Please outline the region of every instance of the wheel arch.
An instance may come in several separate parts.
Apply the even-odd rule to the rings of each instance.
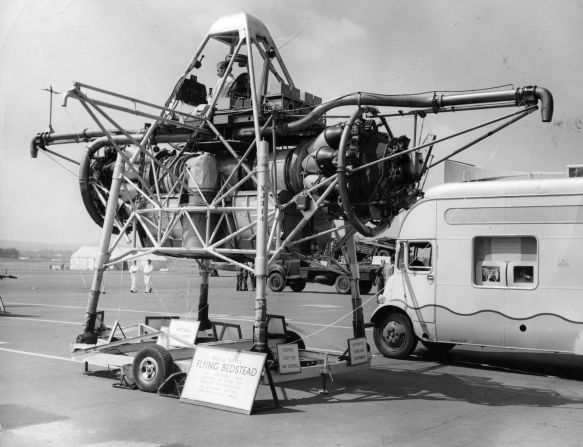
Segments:
[[[396,312],[402,314],[407,317],[411,324],[414,332],[418,339],[423,340],[427,339],[423,335],[423,331],[419,322],[411,318],[405,308],[397,304],[388,304],[377,308],[373,313],[370,320],[375,326],[383,320],[387,316],[392,313]]]

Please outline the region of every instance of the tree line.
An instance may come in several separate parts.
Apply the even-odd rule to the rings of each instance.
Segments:
[[[6,248],[0,248],[0,258],[5,258],[18,259],[20,255],[18,250],[14,248],[4,249]]]

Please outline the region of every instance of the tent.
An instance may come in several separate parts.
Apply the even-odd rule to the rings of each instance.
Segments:
[[[100,251],[98,246],[82,246],[70,256],[70,270],[94,270],[97,263],[97,257]],[[168,262],[166,258],[162,256],[151,254],[138,258],[138,263],[143,266],[150,259],[155,270],[168,269]],[[112,257],[119,257],[128,250],[125,248],[115,248],[112,253]],[[119,270],[128,270],[128,263],[125,261],[112,268]]]

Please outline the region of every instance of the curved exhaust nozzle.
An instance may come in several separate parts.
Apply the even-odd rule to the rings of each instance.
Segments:
[[[541,105],[541,120],[544,122],[550,122],[552,118],[554,106],[553,96],[547,89],[535,86],[527,86],[516,89],[516,97],[515,101],[517,106],[522,105],[525,103],[532,103],[536,104],[540,99]]]
[[[535,87],[535,95],[541,102],[541,118],[543,122],[551,122],[554,109],[554,102],[552,94],[547,89],[539,87]]]

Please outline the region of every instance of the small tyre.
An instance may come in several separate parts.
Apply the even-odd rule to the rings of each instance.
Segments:
[[[429,351],[432,353],[437,354],[441,354],[445,353],[449,351],[455,347],[455,343],[448,343],[430,342],[422,340],[421,341],[422,345]]]
[[[361,295],[365,295],[369,293],[372,289],[373,285],[373,281],[365,280],[360,280],[359,283],[359,291]]]
[[[385,357],[400,359],[408,357],[415,348],[418,340],[413,330],[412,325],[408,317],[401,313],[395,312],[386,316],[378,323],[374,326],[373,336],[376,347]]]
[[[350,283],[350,281],[348,277],[344,275],[340,275],[336,278],[335,282],[335,286],[337,293],[342,294],[346,294],[350,293],[351,288]]]
[[[386,249],[379,249],[377,253],[378,256],[384,256],[382,257],[390,256],[390,252]]]
[[[138,352],[133,362],[133,373],[136,386],[141,390],[147,392],[156,392],[172,372],[173,362],[172,356],[164,347],[157,345],[152,345]]]
[[[306,286],[306,281],[304,280],[296,280],[290,284],[290,288],[295,292],[300,292],[304,290]]]
[[[287,330],[286,333],[286,343],[294,343],[298,344],[299,349],[304,350],[306,349],[305,344],[303,340],[300,335],[293,331]]]
[[[268,285],[270,289],[274,292],[281,292],[285,288],[286,282],[284,276],[278,271],[274,271],[269,275],[268,280]]]

